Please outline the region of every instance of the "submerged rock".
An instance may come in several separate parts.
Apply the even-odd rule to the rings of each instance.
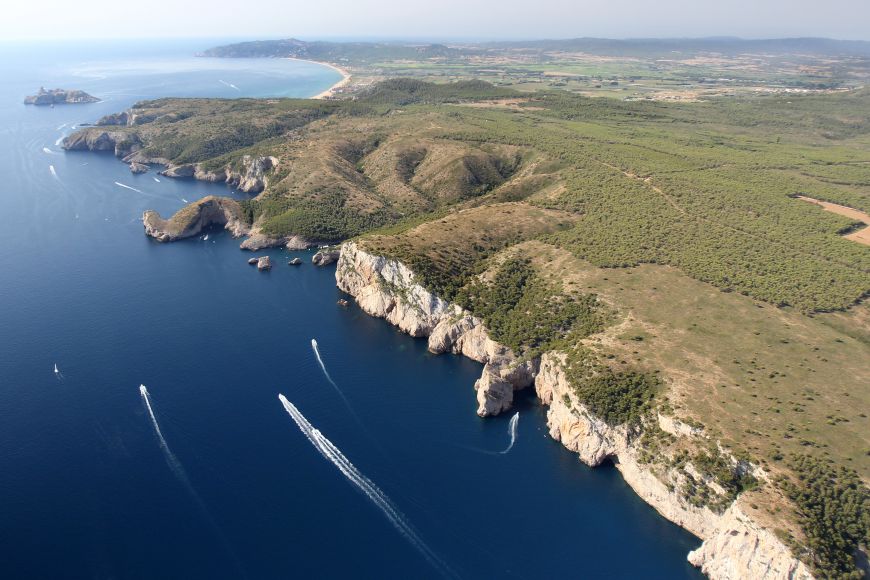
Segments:
[[[251,258],[246,262],[250,265],[254,265],[258,263],[258,258],[254,257]]]
[[[288,260],[288,265],[292,265],[297,266],[302,264],[302,260],[300,258],[296,257],[289,261]]]

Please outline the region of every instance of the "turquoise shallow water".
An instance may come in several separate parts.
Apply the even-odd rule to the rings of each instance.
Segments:
[[[351,307],[337,309],[333,269],[310,267],[308,252],[270,251],[276,267],[263,275],[248,266],[237,242],[224,233],[164,246],[145,238],[139,218],[146,208],[170,214],[188,201],[212,193],[234,195],[222,185],[132,175],[111,155],[61,152],[55,144],[72,126],[124,108],[141,99],[163,96],[305,96],[320,92],[339,79],[339,74],[318,65],[287,61],[216,61],[188,57],[211,42],[72,46],[0,46],[0,172],[3,176],[0,248],[0,576],[6,578],[250,578],[325,577],[428,578],[448,570],[465,578],[557,578],[561,577],[678,578],[699,576],[684,558],[700,542],[661,518],[633,494],[612,467],[590,470],[545,434],[544,409],[530,395],[519,398],[518,441],[507,455],[487,455],[472,449],[501,450],[508,444],[508,416],[483,421],[476,417],[472,386],[481,365],[459,357],[429,355],[424,344]],[[21,100],[42,85],[81,88],[106,100],[98,104],[49,108],[23,107]],[[280,392],[339,450],[341,471],[308,440],[277,399]],[[171,458],[162,448],[138,385],[145,384]],[[326,380],[310,346],[317,339],[325,366],[341,393]],[[308,265],[292,269],[284,263],[298,254]],[[350,481],[362,473],[378,491]]]

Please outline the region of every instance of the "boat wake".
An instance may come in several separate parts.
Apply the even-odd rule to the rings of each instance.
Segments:
[[[309,422],[304,416],[282,393],[278,397],[283,406],[303,434],[322,456],[338,468],[340,472],[378,507],[397,530],[443,577],[458,577],[437,554],[428,546],[407,521],[403,515],[381,489],[358,470],[337,447]]]
[[[223,80],[219,80],[220,83],[237,91],[241,90],[235,85],[231,83],[229,83]]]
[[[142,399],[150,418],[153,427],[170,468],[177,477],[199,501],[199,499],[191,484],[187,475],[181,464],[169,447],[162,433],[161,429],[154,413],[149,393],[145,385],[141,384],[139,388]]]
[[[54,367],[54,373],[56,378],[60,381],[64,380],[64,376],[58,368],[57,364],[55,362]]]
[[[311,350],[313,350],[318,363],[326,379],[335,391],[347,407],[347,408],[359,422],[359,417],[357,417],[350,405],[350,401],[348,401],[341,389],[339,389],[337,384],[332,379],[327,370],[322,358],[320,358],[320,350],[317,346],[317,340],[311,338]]]
[[[510,452],[514,446],[517,438],[517,431],[519,416],[519,412],[516,412],[511,418],[509,423],[508,430],[510,440],[508,445],[504,450],[498,451],[492,451],[475,447],[460,445],[462,448],[489,455],[504,455]]]
[[[140,384],[139,391],[162,451],[170,468],[175,476],[180,481],[191,496],[226,549],[228,554],[232,559],[239,573],[244,576],[240,563],[229,543],[212,517],[205,504],[197,493],[181,463],[169,447],[163,434],[154,412],[149,392],[144,384]]]
[[[43,147],[42,150],[43,152],[47,154],[52,155],[56,154],[56,152],[52,150],[47,147]]]
[[[158,183],[160,183],[160,181],[157,177],[153,177],[152,175],[153,180]]]
[[[506,449],[500,452],[500,454],[507,454],[513,447],[516,441],[517,435],[517,430],[519,417],[519,413],[517,411],[511,419],[509,423],[510,442]]]
[[[51,174],[55,179],[59,180],[59,177],[54,166],[53,165],[49,165],[49,170]]]
[[[135,188],[116,181],[113,183],[118,186],[138,193],[143,194],[144,192],[140,190]]]

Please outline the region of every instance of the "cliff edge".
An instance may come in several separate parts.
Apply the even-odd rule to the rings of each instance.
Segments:
[[[685,474],[680,469],[657,470],[643,459],[637,444],[637,429],[624,425],[612,426],[594,415],[577,399],[564,371],[564,359],[560,353],[550,352],[532,360],[521,359],[516,353],[490,339],[482,321],[457,306],[433,294],[417,283],[413,272],[400,262],[367,253],[355,241],[342,244],[336,271],[337,286],[355,298],[361,309],[373,316],[382,318],[414,337],[427,338],[429,350],[434,353],[450,352],[463,355],[484,364],[481,378],[475,382],[479,417],[496,415],[511,408],[514,391],[532,386],[543,404],[548,405],[547,424],[551,436],[576,453],[581,461],[592,467],[611,461],[638,495],[665,517],[703,540],[702,545],[688,555],[689,561],[716,580],[756,579],[810,580],[813,575],[771,531],[752,521],[742,508],[740,497],[721,513],[689,503],[678,491]],[[675,438],[703,437],[672,418],[658,415],[655,427]]]

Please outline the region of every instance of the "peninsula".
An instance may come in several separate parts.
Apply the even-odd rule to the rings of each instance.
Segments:
[[[853,121],[850,112],[870,109],[868,89],[681,103],[594,98],[551,89],[529,93],[476,80],[436,84],[405,78],[376,83],[349,100],[163,99],[141,103],[68,136],[66,149],[114,151],[124,162],[163,163],[163,175],[251,184],[252,198],[237,203],[206,197],[166,220],[151,212],[145,215],[146,234],[167,242],[219,225],[259,243],[291,244],[342,241],[336,272],[337,284],[366,311],[427,342],[431,352],[460,354],[485,364],[475,387],[478,415],[485,418],[511,410],[515,390],[533,389],[547,410],[548,433],[590,466],[613,462],[633,489],[661,514],[704,540],[689,560],[712,578],[819,578],[857,574],[868,532],[870,336],[867,331],[870,263],[867,247],[841,234],[854,230],[857,221],[794,198],[796,193],[867,212],[870,159],[865,148],[870,125]]]

